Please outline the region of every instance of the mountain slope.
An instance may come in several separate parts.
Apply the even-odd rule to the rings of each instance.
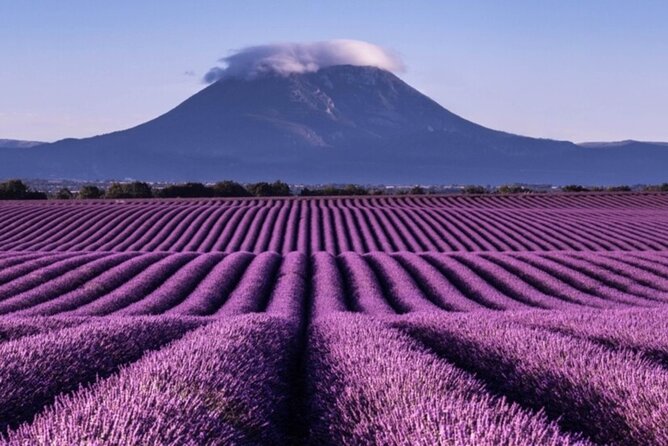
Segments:
[[[583,147],[594,148],[628,148],[639,149],[655,147],[659,146],[662,147],[668,147],[668,143],[664,142],[653,142],[630,140],[623,140],[625,141],[607,142],[585,142],[577,144]]]
[[[313,73],[282,75],[269,74],[250,80],[228,78],[212,84],[162,116],[131,129],[80,140],[69,139],[23,151],[0,149],[0,176],[80,178],[84,179],[137,178],[152,180],[210,180],[226,178],[248,181],[280,178],[290,182],[427,183],[491,183],[510,182],[608,184],[627,182],[656,182],[664,179],[668,158],[668,150],[652,146],[606,148],[579,146],[569,142],[529,138],[487,129],[455,115],[388,72],[375,68],[343,65],[325,68]]]

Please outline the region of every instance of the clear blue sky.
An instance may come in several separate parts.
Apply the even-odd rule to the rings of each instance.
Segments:
[[[133,126],[161,114],[204,87],[200,78],[218,59],[233,50],[249,45],[289,41],[311,41],[343,38],[364,40],[394,49],[402,55],[408,70],[399,76],[457,114],[489,127],[528,135],[580,141],[634,139],[668,141],[668,0],[624,0],[392,1],[287,1],[180,1],[0,0],[0,138],[52,140],[70,136],[83,137]]]

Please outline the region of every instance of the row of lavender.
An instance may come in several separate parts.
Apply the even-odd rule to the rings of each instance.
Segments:
[[[0,419],[1,444],[34,445],[319,444],[484,445],[662,445],[668,443],[668,309],[559,312],[536,311],[495,313],[484,318],[471,314],[422,314],[380,317],[333,311],[315,317],[306,329],[294,312],[296,303],[286,293],[265,313],[216,319],[155,317],[151,318],[60,318],[38,319],[0,318]]]
[[[308,197],[289,197],[294,201],[339,202],[344,201],[353,206],[364,207],[394,207],[415,208],[436,207],[440,208],[531,209],[561,209],[584,208],[621,209],[644,208],[665,209],[668,202],[668,194],[656,191],[627,193],[611,192],[580,193],[574,194],[561,193],[543,194],[508,194],[472,195],[468,194],[434,195],[390,196]],[[242,205],[256,205],[274,201],[271,197],[249,198],[238,198],[214,199],[207,198],[171,199],[141,199],[89,200],[79,203],[83,206],[96,207],[102,205],[121,202],[138,205],[161,203],[167,205],[191,206],[210,205],[231,206]],[[31,207],[37,203],[16,201],[4,204],[8,208]],[[39,202],[39,204],[53,207],[69,207],[72,203],[65,201]]]
[[[238,251],[287,253],[292,251],[341,253],[350,251],[359,253],[376,252],[543,251],[647,251],[668,249],[668,195],[603,195],[575,200],[572,207],[564,207],[573,197],[552,196],[536,197],[486,197],[475,206],[475,198],[468,207],[450,206],[448,197],[430,198],[381,198],[229,200],[114,202],[85,202],[0,204],[0,216],[4,229],[0,235],[0,251],[234,252]]]
[[[247,252],[198,254],[194,253],[0,253],[0,315],[30,316],[41,315],[100,316],[156,315],[160,314],[205,316],[264,311],[282,288],[299,295],[308,292],[309,305],[316,310],[321,306],[376,315],[441,310],[450,311],[548,309],[615,308],[631,306],[655,306],[668,302],[668,252],[586,253],[561,252],[539,253],[467,253],[453,254],[377,253],[365,254],[347,253],[336,256],[322,252],[309,256],[296,251],[283,256],[270,251],[256,255]]]

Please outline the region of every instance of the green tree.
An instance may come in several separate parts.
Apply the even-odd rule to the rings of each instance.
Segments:
[[[348,184],[342,188],[331,185],[316,189],[304,188],[299,195],[306,196],[361,196],[369,194],[369,190],[361,186],[353,184]]]
[[[79,199],[98,199],[104,197],[104,191],[98,187],[93,185],[85,185],[80,188],[78,195]]]
[[[57,191],[55,195],[56,199],[63,200],[68,200],[73,198],[73,195],[71,191],[67,188],[62,188]]]
[[[190,183],[171,185],[155,192],[157,196],[165,198],[191,198],[210,197],[214,196],[214,190],[201,183],[197,183],[189,182]]]
[[[253,194],[247,190],[244,186],[238,183],[233,181],[226,180],[217,183],[212,187],[213,195],[217,197],[249,197]]]
[[[147,183],[137,181],[129,183],[112,183],[105,193],[106,198],[116,199],[135,198],[151,198],[153,195],[151,187]]]
[[[14,180],[10,180],[0,183],[0,199],[7,200],[27,200],[46,199],[47,197],[45,193],[31,190],[27,185],[20,180]]]
[[[587,192],[590,190],[589,189],[583,186],[579,185],[567,185],[560,189],[564,192]]]
[[[248,190],[252,195],[260,197],[267,197],[290,196],[291,194],[289,186],[285,183],[281,181],[276,181],[272,183],[262,182],[250,184],[247,187]]]
[[[20,180],[12,179],[14,180],[9,180],[0,184],[0,199],[23,199],[27,195],[29,188]]]
[[[522,186],[518,185],[503,185],[498,188],[498,192],[502,194],[511,194],[526,193],[531,191],[531,190]]]
[[[468,185],[463,188],[462,192],[465,194],[485,194],[487,193],[487,189],[485,187],[477,185]]]
[[[352,184],[347,184],[343,189],[341,193],[341,195],[345,195],[362,196],[367,195],[371,192],[370,191],[363,187],[358,185]]]
[[[607,190],[613,192],[628,192],[632,191],[631,187],[627,185],[621,185],[619,186],[613,186],[608,188]]]

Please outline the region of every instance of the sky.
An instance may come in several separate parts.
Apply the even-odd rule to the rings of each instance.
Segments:
[[[505,1],[389,0],[276,1],[262,0],[195,1],[132,1],[94,2],[87,0],[0,0],[0,138],[52,141],[68,137],[84,137],[127,128],[159,116],[206,86],[202,79],[218,60],[243,47],[280,42],[309,42],[336,39],[357,39],[382,46],[400,54],[407,69],[398,76],[454,113],[488,127],[524,135],[576,141],[610,141],[628,139],[668,142],[668,0],[509,0]]]

